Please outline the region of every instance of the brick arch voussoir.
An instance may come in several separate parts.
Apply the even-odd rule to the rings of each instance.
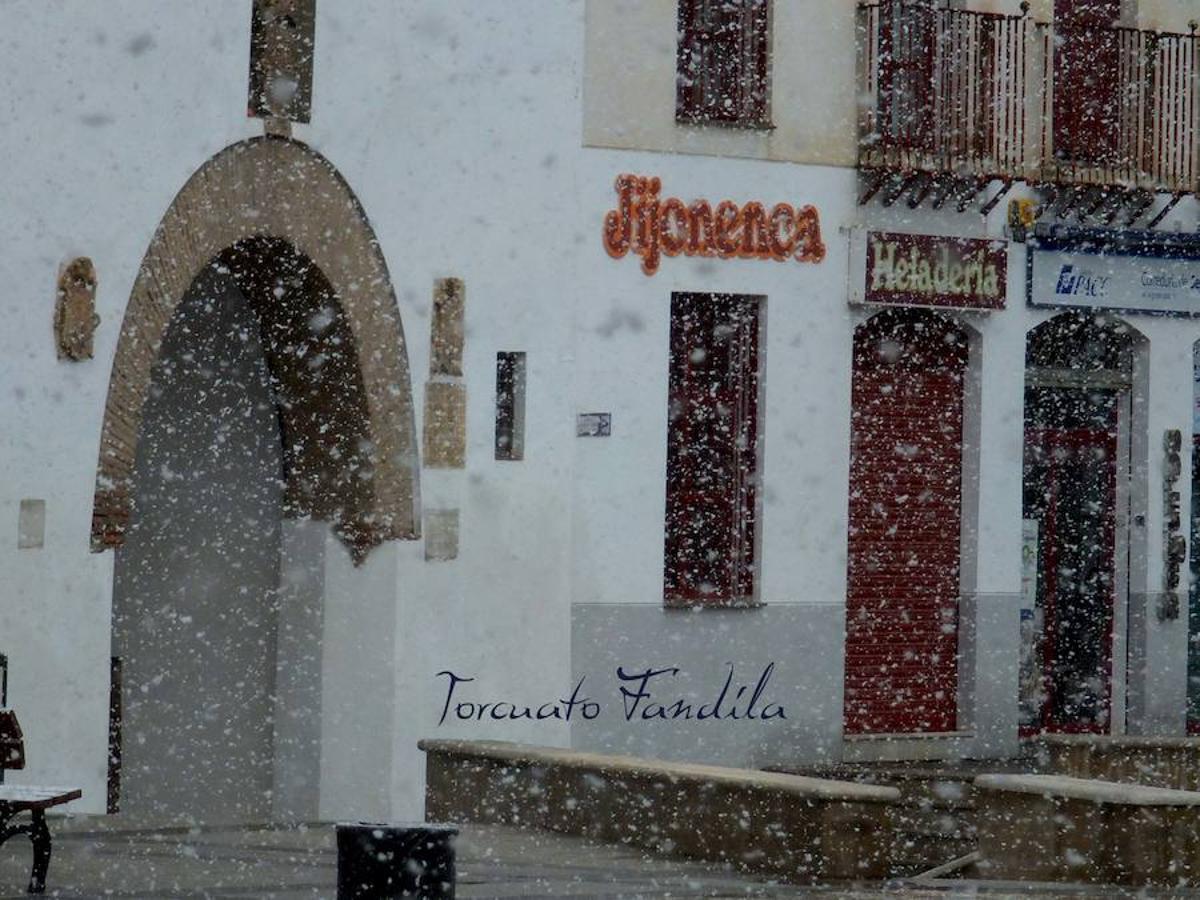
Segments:
[[[384,257],[362,207],[343,177],[328,161],[301,142],[268,136],[231,145],[204,164],[179,191],[154,233],[134,283],[121,328],[112,369],[101,434],[91,537],[94,552],[122,544],[132,513],[132,478],[143,409],[150,387],[152,370],[173,312],[198,274],[221,253],[241,240],[264,236],[283,239],[318,266],[337,294],[351,330],[365,392],[374,477],[372,504],[357,520],[333,523],[358,561],[383,540],[419,537],[418,461],[409,366],[400,314]]]

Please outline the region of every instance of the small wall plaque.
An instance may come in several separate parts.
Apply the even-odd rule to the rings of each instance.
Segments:
[[[44,547],[45,523],[46,516],[44,499],[28,499],[20,500],[18,524],[18,549],[37,549]]]
[[[424,516],[424,557],[426,561],[447,561],[457,559],[459,550],[460,518],[458,509],[426,509]]]
[[[600,413],[579,413],[577,419],[577,437],[607,437],[611,435],[611,413],[604,412]]]

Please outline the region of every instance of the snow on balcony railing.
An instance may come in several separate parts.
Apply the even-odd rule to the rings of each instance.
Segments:
[[[1200,173],[1197,134],[1200,99],[1200,48],[1196,35],[1037,23],[1028,17],[939,8],[925,0],[876,0],[858,7],[860,135],[859,167],[910,173],[943,174],[982,180],[994,178],[1069,185],[1107,185],[1184,193],[1195,191]]]
[[[1197,79],[1199,60],[1196,36],[1117,28],[1109,29],[1040,25],[1038,39],[1042,44],[1043,120],[1041,157],[1044,180],[1070,184],[1114,184],[1183,193],[1197,190]]]
[[[1025,162],[1027,105],[1026,73],[1029,21],[1023,17],[936,8],[919,0],[887,0],[859,7],[859,36],[862,66],[860,163],[865,167],[954,174],[962,176],[1011,177],[1022,171]]]

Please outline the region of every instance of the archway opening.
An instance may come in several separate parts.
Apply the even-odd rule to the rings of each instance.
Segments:
[[[1130,499],[1134,426],[1134,391],[1139,334],[1126,323],[1112,317],[1072,312],[1047,320],[1027,335],[1024,410],[1023,521],[1035,575],[1021,680],[1021,731],[1098,732],[1123,731],[1127,701],[1126,670],[1130,576]]]
[[[112,648],[122,680],[112,732],[120,753],[118,804],[120,811],[179,816],[201,821],[270,819],[314,815],[320,747],[320,629],[308,629],[306,642],[290,631],[281,646],[281,558],[285,558],[287,519],[328,521],[350,546],[377,542],[369,535],[374,473],[366,401],[353,334],[337,296],[319,268],[285,240],[257,237],[237,242],[216,256],[193,281],[171,316],[153,370],[140,425],[131,489],[131,521],[116,560]],[[295,666],[312,676],[306,689],[280,690],[281,680],[296,686]],[[316,585],[317,608],[306,612],[320,619],[320,585]]]
[[[419,538],[419,467],[406,343],[392,282],[378,241],[357,197],[331,163],[300,141],[271,136],[230,144],[197,169],[179,191],[154,232],[131,290],[112,366],[100,440],[91,534],[93,551],[122,547],[135,525],[141,543],[122,552],[114,588],[114,659],[111,743],[110,808],[134,809],[141,805],[198,818],[260,818],[267,807],[268,768],[271,818],[389,814],[390,793],[379,790],[379,772],[389,771],[394,741],[378,722],[391,720],[394,699],[395,551],[371,552],[384,542]],[[233,663],[212,636],[233,621],[242,596],[259,620],[250,629],[262,656],[246,674],[257,711],[241,727],[227,722],[225,730],[258,734],[237,750],[214,744],[223,709],[209,667]],[[219,791],[238,801],[215,813],[197,795]],[[197,607],[211,601],[217,625],[197,629]],[[173,674],[181,654],[197,664],[188,679]],[[179,708],[147,700],[158,688],[176,698]],[[367,691],[371,703],[321,702],[322,697],[359,698]],[[193,459],[192,435],[215,456]],[[165,574],[136,563],[157,553]],[[268,695],[274,653],[274,699],[267,709],[257,700]],[[156,639],[165,622],[178,632]],[[154,798],[177,798],[173,810]],[[331,531],[350,556],[327,540]],[[178,580],[163,582],[174,563]],[[240,784],[229,773],[250,772]],[[202,514],[216,507],[216,524]]]
[[[102,430],[92,521],[92,546],[95,552],[122,545],[131,515],[131,482],[143,411],[158,350],[175,308],[200,272],[217,259],[237,278],[248,300],[264,310],[260,294],[286,288],[290,280],[323,279],[326,294],[336,293],[343,316],[335,336],[357,351],[353,405],[366,410],[352,431],[338,429],[346,443],[332,448],[324,437],[308,441],[297,466],[287,465],[298,482],[288,495],[289,507],[340,512],[336,531],[359,563],[382,541],[419,537],[418,463],[410,381],[404,335],[390,277],[376,238],[356,197],[331,163],[300,142],[275,137],[254,139],[228,146],[196,171],[182,188],[155,232],[132,290],[114,360]],[[300,484],[324,453],[342,453],[343,468],[370,485],[338,484],[334,501],[326,490]],[[307,324],[268,319],[272,333],[320,325],[323,313]],[[303,399],[296,400],[297,421],[302,421]],[[262,259],[275,260],[256,276]]]

